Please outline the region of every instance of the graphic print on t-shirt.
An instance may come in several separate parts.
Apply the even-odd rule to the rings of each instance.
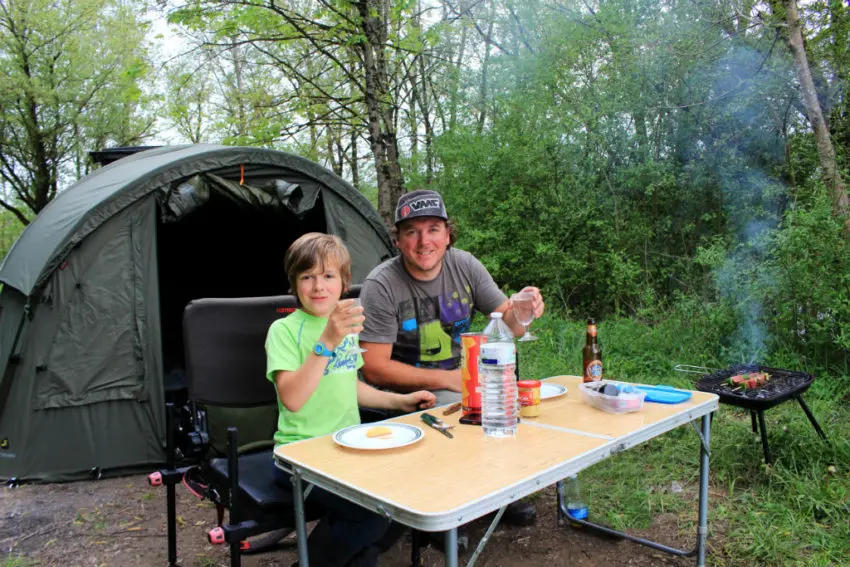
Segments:
[[[413,299],[406,300],[399,304],[399,330],[397,342],[393,352],[393,359],[420,366],[452,369],[459,365],[460,353],[459,335],[469,329],[471,321],[471,305],[468,297],[470,289],[466,289],[467,293],[462,295],[457,290],[437,297]]]
[[[357,357],[358,353],[353,350],[356,344],[354,335],[347,335],[334,351],[335,356],[331,360],[323,372],[323,376],[348,371],[357,371]]]

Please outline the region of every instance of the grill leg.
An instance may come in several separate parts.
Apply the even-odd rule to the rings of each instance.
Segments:
[[[772,465],[772,458],[769,446],[768,444],[766,428],[764,418],[764,412],[761,410],[757,411],[758,416],[758,420],[765,459],[765,463],[768,465]]]
[[[750,413],[751,418],[752,432],[754,433],[758,433],[758,427],[756,419],[756,412],[751,410]]]
[[[802,397],[798,395],[796,398],[806,415],[818,434],[822,439],[826,440],[826,436],[816,420],[814,416],[808,407],[805,403]]]

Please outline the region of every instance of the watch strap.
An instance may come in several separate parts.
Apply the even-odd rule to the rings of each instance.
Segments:
[[[335,357],[335,353],[332,350],[328,349],[326,345],[323,342],[319,341],[314,345],[313,351],[316,355],[331,358]]]

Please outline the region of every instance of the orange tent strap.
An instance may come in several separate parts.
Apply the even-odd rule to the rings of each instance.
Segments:
[[[240,167],[240,182],[239,180],[240,185],[244,185],[244,164],[241,164]]]

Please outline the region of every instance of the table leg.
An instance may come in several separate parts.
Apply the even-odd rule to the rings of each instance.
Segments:
[[[421,553],[422,537],[422,532],[414,528],[412,531],[411,558],[411,567],[421,567],[422,563]]]
[[[565,526],[565,517],[561,509],[560,505],[564,498],[564,488],[563,481],[558,481],[556,484],[556,496],[557,494],[556,506],[557,526]]]
[[[563,515],[569,518],[568,525],[576,525],[608,535],[624,539],[673,555],[681,557],[697,557],[697,567],[705,567],[705,557],[707,533],[709,465],[709,451],[711,414],[701,417],[701,431],[697,431],[701,438],[700,455],[700,484],[697,540],[696,547],[691,550],[681,550],[643,538],[633,536],[624,532],[585,520],[574,518],[568,514],[565,504],[559,501],[558,505]]]
[[[704,442],[701,447],[700,454],[700,481],[699,504],[698,526],[697,533],[697,567],[705,567],[705,559],[706,543],[708,528],[707,524],[708,510],[709,480],[709,455],[706,449],[710,444],[710,427],[711,413],[701,418],[702,437]]]
[[[307,545],[307,534],[304,501],[302,486],[302,480],[298,469],[293,469],[291,479],[293,486],[293,496],[295,511],[298,556],[299,558],[299,567],[308,567],[309,563]]]
[[[445,565],[448,567],[458,567],[458,557],[457,534],[457,528],[453,528],[445,532]]]
[[[467,564],[467,567],[474,567],[477,560],[493,533],[500,521],[507,507],[508,506],[502,506],[497,513],[478,545],[472,556]]]

